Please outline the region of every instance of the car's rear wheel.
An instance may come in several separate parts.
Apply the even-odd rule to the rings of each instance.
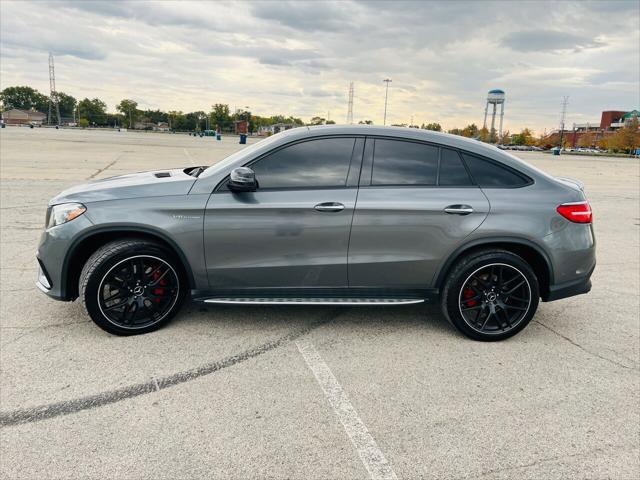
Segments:
[[[180,264],[172,253],[161,245],[145,240],[122,240],[106,244],[95,252],[87,261],[80,275],[80,296],[88,313],[96,324],[108,332],[119,335],[129,335],[145,333],[159,328],[168,322],[178,311],[186,292],[186,288]]]
[[[459,330],[470,338],[485,341],[493,341],[505,339],[518,333],[528,324],[536,312],[539,300],[539,288],[537,279],[531,266],[519,256],[505,250],[483,250],[466,256],[457,262],[451,271],[444,285],[442,296],[442,307],[444,315]]]

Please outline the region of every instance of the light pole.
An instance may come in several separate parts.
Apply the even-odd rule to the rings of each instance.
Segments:
[[[384,116],[383,125],[386,125],[387,107],[388,92],[389,84],[392,80],[387,78],[382,81],[386,83],[385,101],[384,112]]]

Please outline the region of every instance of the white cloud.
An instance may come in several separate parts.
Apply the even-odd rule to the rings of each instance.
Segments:
[[[75,1],[22,2],[4,1],[0,3],[0,87],[26,83],[44,92],[48,90],[47,52],[56,54],[57,88],[76,97],[100,97],[113,109],[122,98],[135,98],[143,108],[192,111],[207,110],[215,102],[240,107],[249,106],[257,114],[289,114],[306,118],[331,112],[331,118],[339,122],[346,118],[348,82],[355,81],[355,118],[382,121],[384,94],[383,78],[391,77],[388,120],[393,123],[438,121],[447,128],[481,122],[486,91],[497,86],[508,92],[504,123],[511,132],[527,125],[539,131],[556,126],[561,96],[570,94],[569,118],[598,120],[601,110],[638,108],[640,43],[638,2],[371,2],[268,2],[234,3],[150,1],[141,2]]]

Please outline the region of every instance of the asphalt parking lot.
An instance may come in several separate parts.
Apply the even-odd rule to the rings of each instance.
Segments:
[[[65,187],[91,179],[156,168],[212,164],[240,147],[236,136],[217,141],[180,135],[7,128],[0,130],[0,256],[0,478],[279,478],[312,479],[347,478],[634,479],[640,477],[640,295],[640,164],[637,159],[516,152],[521,157],[553,174],[581,178],[593,207],[599,258],[590,294],[542,305],[530,326],[509,341],[489,344],[470,341],[451,329],[434,305],[374,308],[200,306],[188,303],[168,327],[148,335],[124,338],[110,336],[92,324],[78,303],[61,303],[48,299],[35,288],[36,264],[34,257],[48,199]]]

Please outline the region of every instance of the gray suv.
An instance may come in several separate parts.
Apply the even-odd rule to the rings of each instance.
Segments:
[[[373,305],[378,306],[439,302],[446,318],[465,335],[478,340],[501,340],[522,331],[534,315],[540,300],[549,301],[588,292],[596,258],[590,208],[579,181],[552,177],[498,148],[457,136],[413,129],[360,126],[328,126],[293,129],[258,142],[212,166],[138,173],[94,181],[66,190],[51,200],[37,256],[40,267],[37,287],[53,298],[70,301],[80,297],[93,321],[107,332],[123,335],[149,332],[167,323],[175,315],[188,292],[194,301],[225,304]]]

